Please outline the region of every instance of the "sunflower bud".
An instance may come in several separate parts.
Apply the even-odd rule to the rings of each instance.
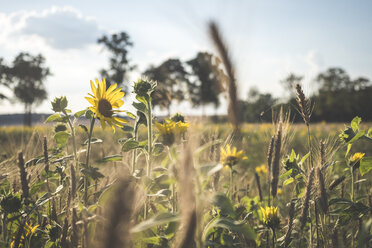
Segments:
[[[53,111],[56,112],[62,112],[67,107],[67,103],[68,103],[67,99],[64,95],[63,97],[56,98],[51,102]]]
[[[62,131],[66,131],[67,129],[66,125],[64,124],[57,124],[54,128],[55,133]]]
[[[176,113],[172,118],[171,116],[171,120],[175,122],[180,122],[185,123],[185,119],[183,115],[179,113]]]
[[[18,195],[8,194],[1,199],[0,204],[3,211],[3,212],[8,213],[13,213],[18,212],[21,208],[21,204],[22,206],[21,200]]]
[[[278,210],[276,207],[270,206],[272,207],[268,207],[262,208],[261,206],[261,210],[263,215],[263,220],[266,226],[273,229],[278,228],[280,224],[280,219],[278,214]]]
[[[149,96],[152,92],[156,86],[156,83],[153,82],[146,79],[139,79],[138,81],[134,83],[134,93],[137,95],[142,97]]]

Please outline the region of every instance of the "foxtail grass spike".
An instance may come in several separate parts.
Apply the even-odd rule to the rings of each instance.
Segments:
[[[74,164],[70,164],[70,172],[71,188],[71,193],[72,199],[74,199],[76,194],[76,176],[75,169],[73,165]]]
[[[323,212],[323,213],[327,213],[328,209],[328,199],[326,191],[325,186],[324,178],[322,173],[321,168],[318,167],[317,170],[318,194],[320,206]]]
[[[255,172],[255,178],[259,194],[260,201],[263,201],[262,192],[260,181],[260,178],[257,172]]]
[[[68,247],[66,239],[67,239],[68,225],[68,217],[66,216],[64,220],[64,223],[62,228],[61,243],[61,247]]]
[[[216,23],[212,21],[209,24],[209,28],[210,36],[215,45],[216,48],[221,59],[227,74],[228,78],[228,85],[229,107],[229,112],[228,110],[230,122],[235,126],[235,130],[239,130],[240,122],[240,115],[238,99],[237,90],[237,86],[235,76],[235,72],[233,64],[227,47],[222,37],[219,29]]]
[[[135,200],[135,187],[133,182],[128,178],[122,178],[117,181],[117,183],[114,194],[115,196],[108,206],[106,213],[106,221],[104,230],[100,238],[96,247],[103,248],[113,248],[132,247],[131,242],[131,236],[130,232],[131,224],[131,220],[133,213],[133,207]]]
[[[275,197],[277,193],[277,188],[279,180],[280,159],[281,148],[282,142],[282,123],[280,122],[278,126],[277,132],[275,137],[274,148],[274,157],[273,155],[271,170],[272,168],[271,183],[271,194],[274,198]]]
[[[297,97],[296,100],[299,106],[300,113],[306,125],[309,125],[310,123],[311,111],[311,104],[310,99],[307,99],[304,94],[302,88],[300,84],[296,84],[295,88],[296,90]]]
[[[22,189],[22,195],[26,200],[29,196],[29,188],[27,178],[27,172],[26,172],[24,163],[23,154],[21,151],[18,155],[18,164],[20,172],[20,178]]]
[[[301,215],[300,219],[301,227],[301,231],[304,228],[307,221],[308,212],[310,203],[311,190],[313,182],[314,176],[314,168],[312,168],[309,173],[309,174],[307,182],[305,194],[303,198],[304,199],[303,202]]]
[[[73,247],[77,247],[79,243],[79,232],[77,224],[76,224],[78,220],[77,211],[76,213],[76,208],[73,208],[72,210],[71,227],[71,242],[73,246]]]
[[[45,166],[44,169],[47,174],[49,173],[49,163],[48,150],[47,139],[44,135],[43,143],[44,161]]]

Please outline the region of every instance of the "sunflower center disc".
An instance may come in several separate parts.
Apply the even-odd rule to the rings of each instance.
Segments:
[[[98,109],[100,113],[101,114],[105,117],[112,117],[113,114],[112,107],[111,103],[107,100],[105,99],[101,99],[98,104]]]

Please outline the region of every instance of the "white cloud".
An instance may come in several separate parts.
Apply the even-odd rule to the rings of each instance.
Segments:
[[[43,45],[47,45],[52,48],[64,50],[65,49],[80,49],[92,44],[96,43],[96,40],[103,31],[98,24],[93,18],[85,17],[77,10],[71,7],[51,7],[40,12],[32,11],[21,11],[8,14],[0,13],[0,42],[9,44],[8,40],[13,40],[14,42],[13,46],[21,47],[33,44]]]

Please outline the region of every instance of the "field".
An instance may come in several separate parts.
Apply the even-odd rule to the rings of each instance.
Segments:
[[[1,247],[205,247],[370,247],[371,213],[371,179],[372,159],[368,156],[372,146],[368,124],[362,124],[357,117],[348,125],[323,123],[309,125],[309,133],[306,124],[292,124],[289,117],[280,112],[274,123],[242,124],[237,128],[230,124],[214,124],[210,122],[190,121],[181,115],[177,115],[161,123],[147,121],[153,118],[146,98],[138,97],[137,114],[131,122],[123,124],[118,121],[115,133],[109,126],[104,130],[93,115],[97,109],[80,111],[73,116],[67,108],[67,100],[62,97],[55,100],[52,104],[56,113],[47,119],[47,125],[32,127],[0,127],[0,159],[2,226]],[[77,124],[74,119],[85,115],[92,125]],[[112,121],[101,116],[100,120]]]

